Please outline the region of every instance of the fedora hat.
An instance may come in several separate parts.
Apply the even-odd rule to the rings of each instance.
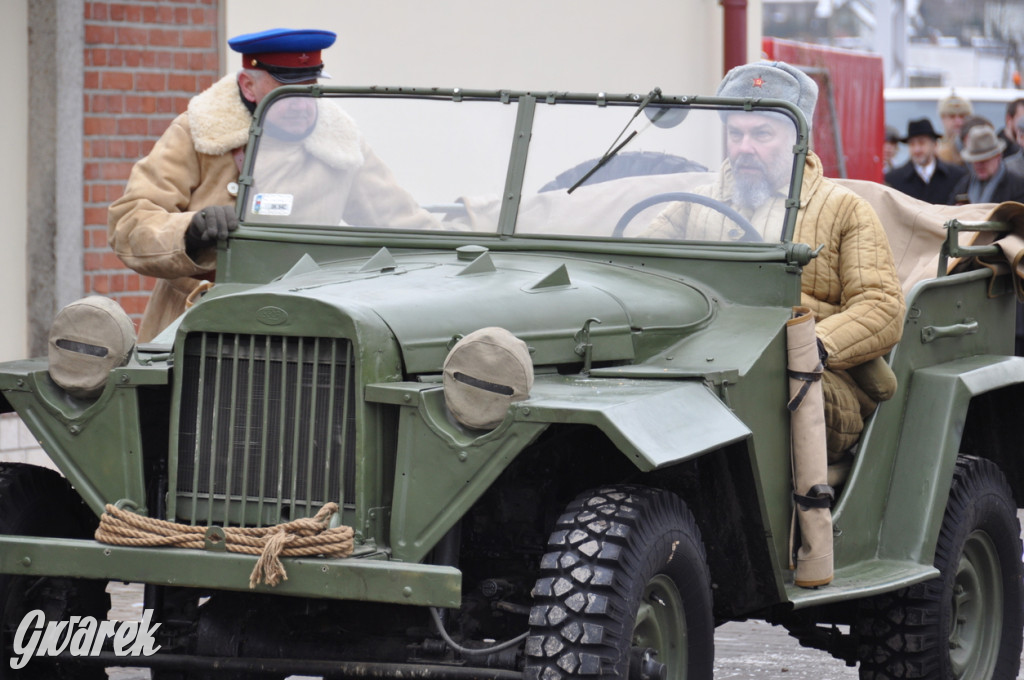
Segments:
[[[994,128],[984,125],[977,125],[968,132],[961,155],[962,159],[968,162],[977,162],[987,160],[1001,154],[1006,147],[1006,142],[997,136]]]
[[[936,140],[942,136],[936,133],[930,120],[925,118],[909,121],[907,135],[900,141],[907,142],[912,138],[920,136],[926,136]]]

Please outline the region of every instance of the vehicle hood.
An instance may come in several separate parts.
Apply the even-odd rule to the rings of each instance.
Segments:
[[[357,318],[375,315],[387,325],[401,347],[406,373],[438,373],[450,348],[458,338],[483,327],[500,325],[530,345],[534,365],[556,365],[583,361],[577,350],[581,330],[589,319],[594,362],[630,362],[638,359],[638,345],[647,353],[653,347],[661,349],[707,323],[715,312],[709,294],[688,282],[621,265],[548,255],[491,253],[480,249],[469,254],[452,252],[393,255],[384,250],[368,260],[318,264],[306,256],[278,281],[230,295],[270,295],[287,304],[280,296],[308,298]]]

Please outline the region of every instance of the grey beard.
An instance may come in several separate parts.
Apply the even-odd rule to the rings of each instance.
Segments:
[[[734,187],[736,203],[742,208],[750,212],[754,212],[758,208],[768,202],[772,195],[772,192],[765,177],[762,176],[754,181],[749,181],[737,182]]]

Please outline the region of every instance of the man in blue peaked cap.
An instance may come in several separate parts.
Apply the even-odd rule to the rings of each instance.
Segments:
[[[269,93],[281,85],[312,84],[325,77],[322,51],[335,43],[336,34],[327,30],[277,28],[238,36],[228,41],[230,48],[241,55],[241,70],[226,76],[190,100],[186,111],[175,118],[147,156],[134,165],[123,196],[110,205],[108,216],[108,241],[121,260],[138,273],[159,279],[148,304],[139,331],[140,343],[151,339],[185,311],[188,301],[214,278],[217,242],[239,226],[235,210],[239,177],[254,110]],[[265,143],[276,136],[302,148],[300,164],[292,153],[286,160],[293,165],[278,169],[275,175],[288,178],[297,222],[315,210],[337,223],[371,221],[397,226],[422,226],[428,218],[410,196],[396,185],[390,172],[366,144],[353,121],[334,101],[291,96],[276,101],[265,117]],[[360,191],[350,190],[358,182]]]

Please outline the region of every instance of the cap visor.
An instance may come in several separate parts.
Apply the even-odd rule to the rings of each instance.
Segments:
[[[290,73],[269,73],[275,80],[283,84],[297,84],[308,83],[324,76],[322,72],[308,72]]]

